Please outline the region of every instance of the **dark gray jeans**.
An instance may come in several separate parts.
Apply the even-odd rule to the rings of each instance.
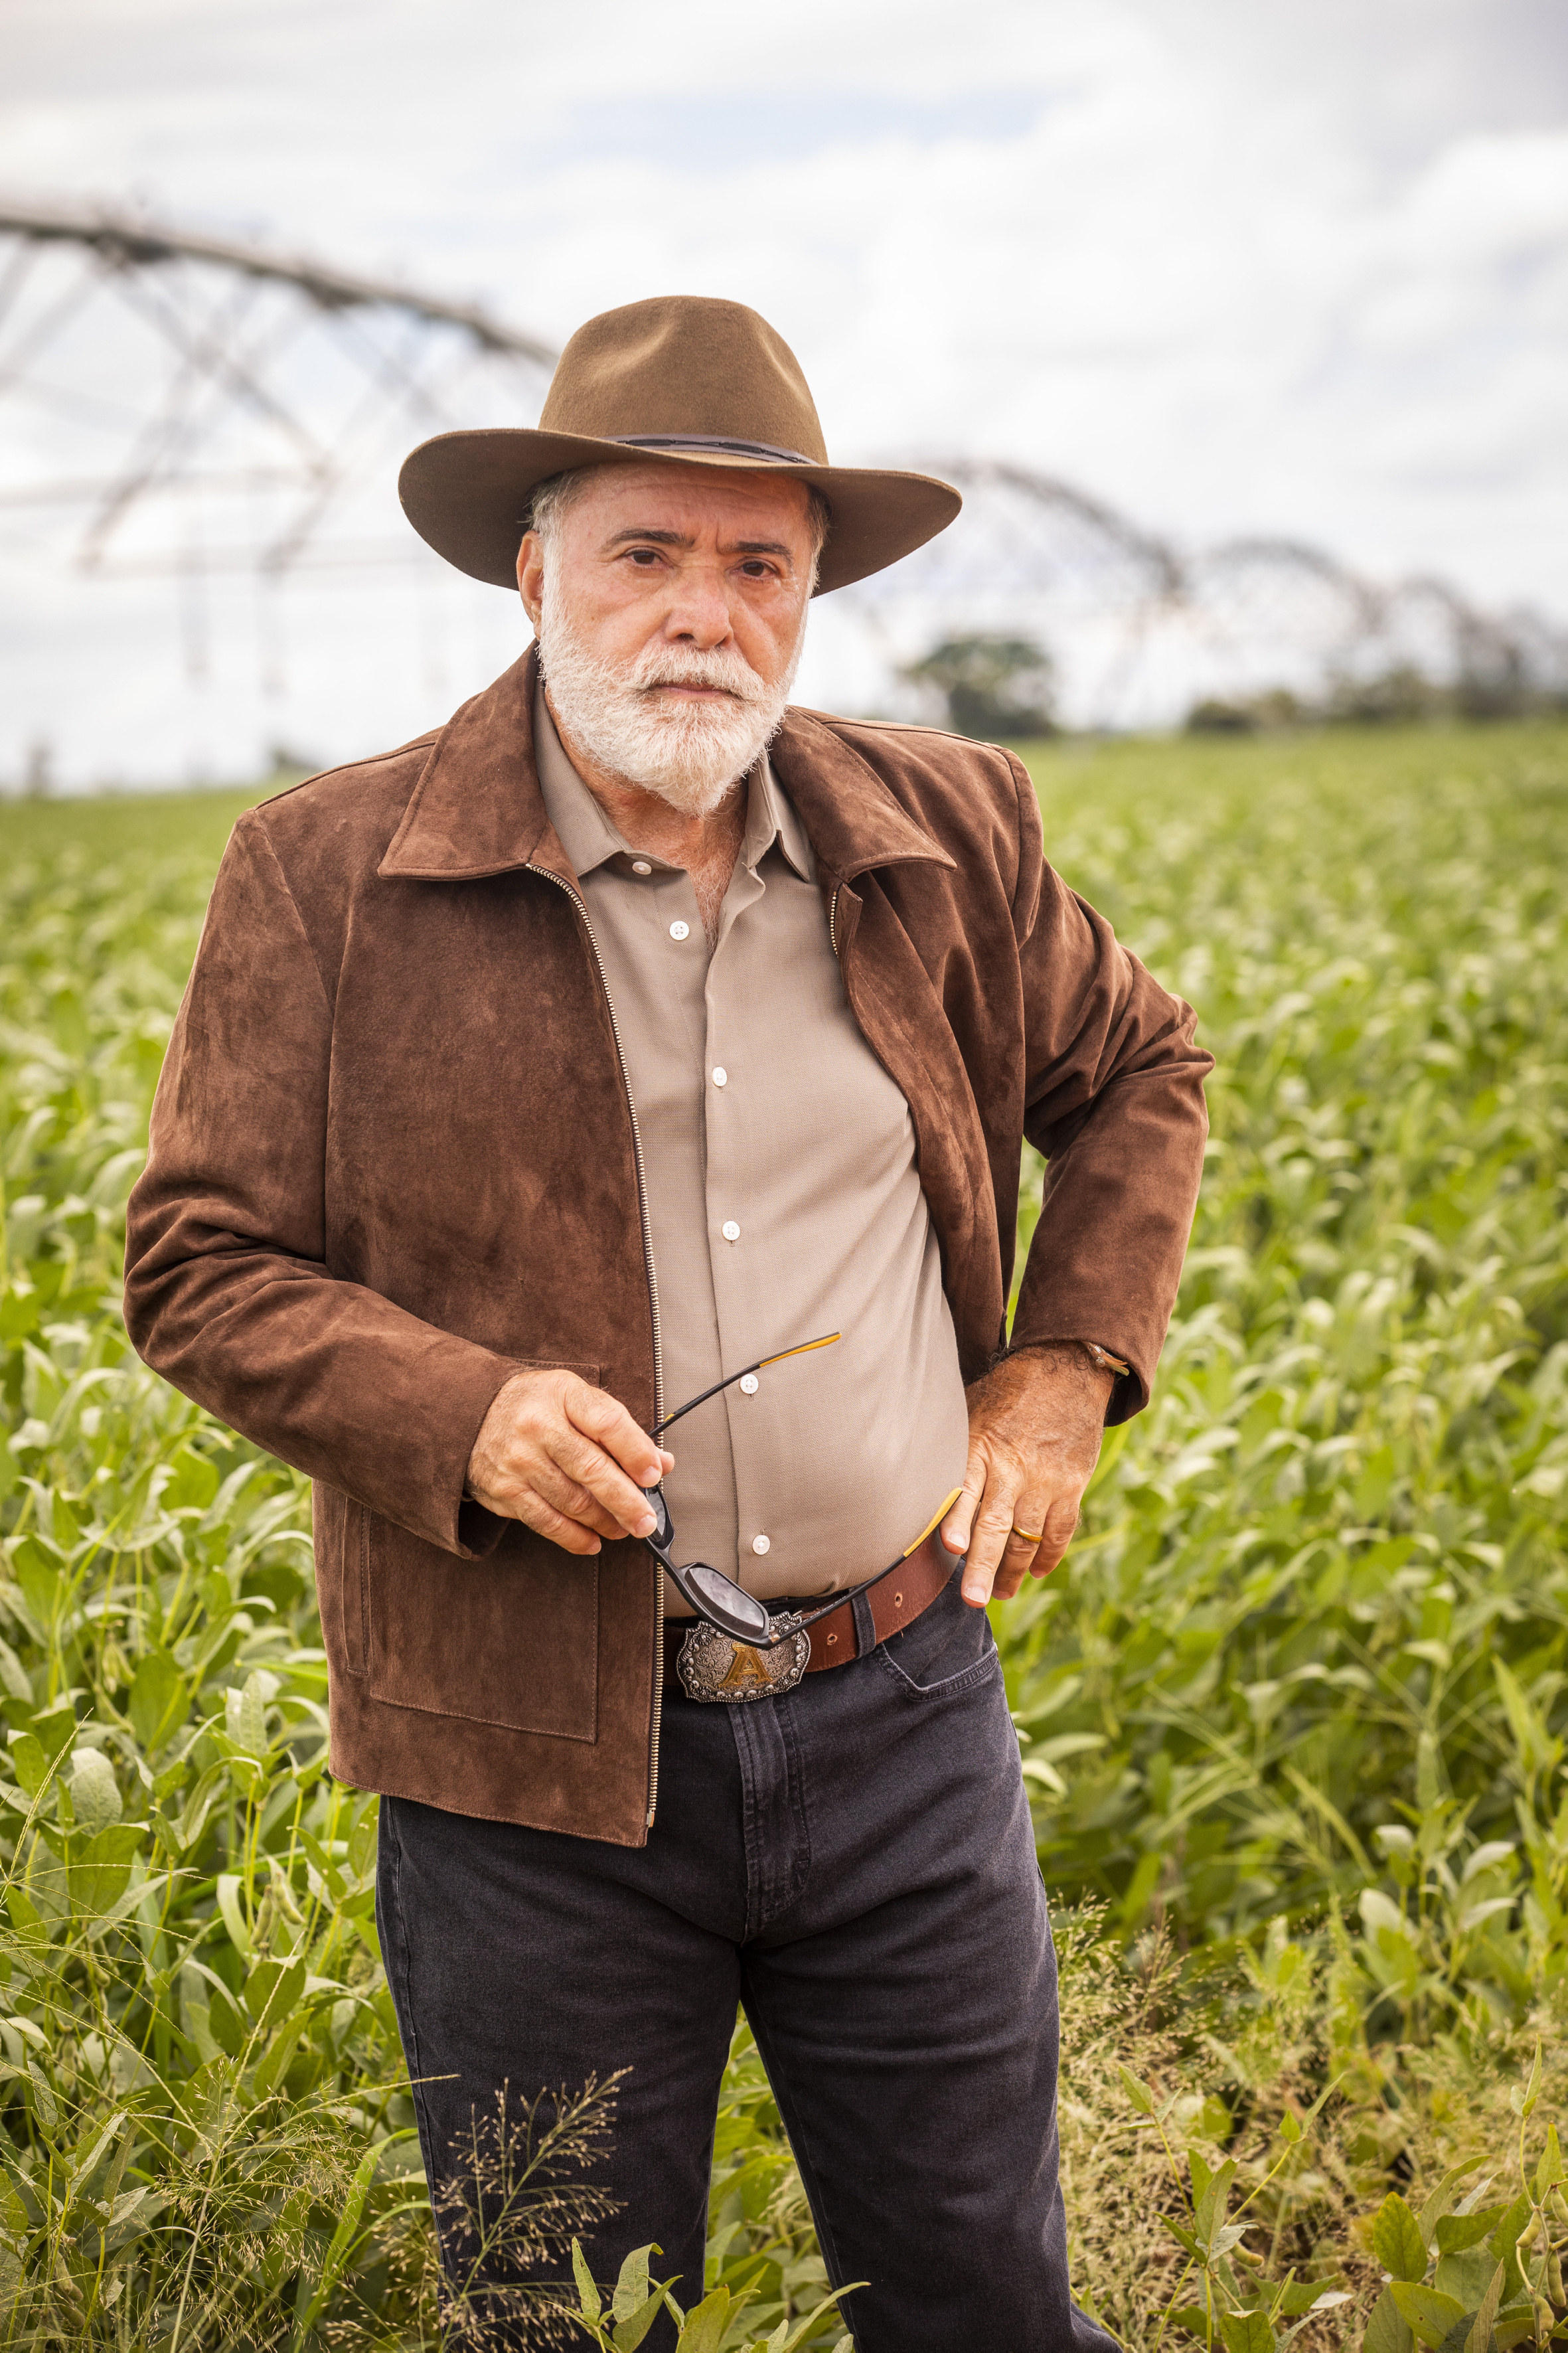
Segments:
[[[1112,2342],[1069,2302],[1057,2135],[1058,2015],[1055,1957],[999,1662],[985,1616],[963,1605],[955,1580],[916,1623],[879,1649],[777,1699],[724,1707],[666,1694],[658,1819],[642,1851],[472,1820],[390,1798],[382,1807],[378,1920],[432,2184],[452,2176],[461,2138],[504,2083],[521,2096],[626,2068],[613,2150],[600,2176],[622,2205],[587,2248],[595,2276],[613,2278],[626,2251],[657,2240],[689,2306],[700,2295],[709,2172],[717,2100],[738,2002],[745,2008],[792,2139],[832,2280],[870,2282],[846,2301],[859,2353],[1103,2353]],[[663,2321],[649,2348],[674,2341]]]

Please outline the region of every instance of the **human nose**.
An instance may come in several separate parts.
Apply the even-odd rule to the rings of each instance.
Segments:
[[[666,635],[673,639],[691,643],[703,651],[717,649],[731,637],[732,625],[727,587],[721,566],[684,565],[677,578],[666,622]]]

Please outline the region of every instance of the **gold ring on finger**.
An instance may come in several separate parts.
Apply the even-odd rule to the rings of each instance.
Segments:
[[[1043,1539],[1043,1530],[1038,1532],[1030,1532],[1018,1527],[1015,1522],[1010,1532],[1013,1536],[1028,1543],[1037,1544]]]

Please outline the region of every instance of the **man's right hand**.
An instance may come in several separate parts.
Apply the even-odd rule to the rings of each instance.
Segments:
[[[568,1370],[534,1369],[515,1374],[503,1385],[489,1407],[470,1455],[466,1492],[492,1514],[520,1520],[574,1555],[596,1555],[604,1539],[645,1536],[658,1525],[641,1490],[655,1485],[674,1468],[674,1457],[655,1444],[615,1398]]]

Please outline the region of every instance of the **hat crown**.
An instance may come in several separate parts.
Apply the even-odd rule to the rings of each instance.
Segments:
[[[627,304],[592,318],[573,334],[561,354],[540,418],[540,430],[609,439],[665,436],[729,439],[797,454],[816,465],[828,463],[822,428],[804,373],[789,346],[757,311],[735,301],[688,296],[663,296]]]

